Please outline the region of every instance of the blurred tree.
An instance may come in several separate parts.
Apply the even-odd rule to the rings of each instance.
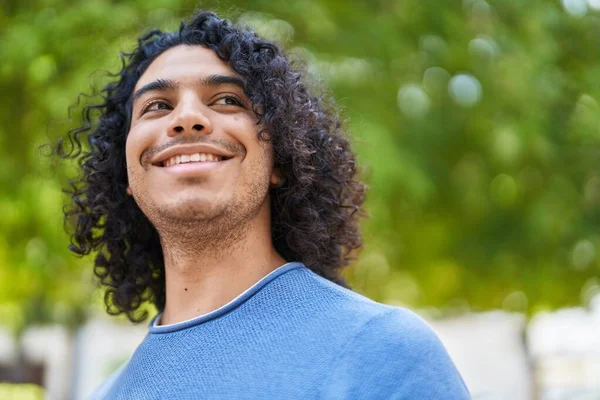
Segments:
[[[531,312],[544,308],[578,304],[599,289],[592,279],[600,270],[598,223],[600,219],[600,105],[600,41],[600,13],[595,2],[469,0],[450,2],[370,0],[347,2],[336,0],[277,2],[261,0],[238,1],[231,7],[217,1],[159,0],[109,1],[7,0],[0,7],[0,165],[0,320],[19,332],[27,325],[54,320],[75,328],[84,320],[92,298],[91,259],[76,259],[66,251],[68,236],[63,233],[61,186],[72,171],[59,169],[40,153],[38,145],[63,135],[78,124],[77,106],[69,119],[66,111],[79,92],[90,93],[108,81],[100,70],[117,71],[120,65],[118,52],[130,50],[138,34],[151,28],[176,29],[179,21],[200,6],[234,18],[283,43],[295,58],[306,60],[310,75],[331,89],[345,114],[370,190],[367,207],[372,217],[364,223],[366,246],[359,261],[346,272],[356,289],[380,301],[418,306],[445,306],[475,309],[498,308]]]

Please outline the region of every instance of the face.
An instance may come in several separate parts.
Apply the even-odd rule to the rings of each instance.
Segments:
[[[261,127],[256,125],[257,118],[252,110],[252,105],[244,93],[242,80],[229,66],[218,58],[213,51],[200,46],[182,46],[169,49],[154,60],[137,82],[133,96],[132,120],[126,144],[126,159],[129,184],[136,202],[158,229],[177,223],[209,221],[221,224],[236,224],[260,214],[261,210],[268,209],[268,184],[273,177],[273,155],[269,142],[258,140],[258,133]]]

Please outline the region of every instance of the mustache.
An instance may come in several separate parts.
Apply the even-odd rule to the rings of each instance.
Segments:
[[[238,142],[229,141],[207,137],[205,134],[201,136],[181,136],[159,146],[148,148],[142,152],[141,159],[142,165],[146,165],[155,155],[171,147],[186,144],[210,144],[222,148],[235,155],[245,155],[246,151],[245,147]]]

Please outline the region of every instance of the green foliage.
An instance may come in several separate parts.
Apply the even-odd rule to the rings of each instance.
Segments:
[[[529,312],[582,302],[599,287],[594,279],[600,270],[598,223],[600,219],[600,112],[600,45],[600,13],[583,2],[571,2],[565,9],[559,1],[465,0],[461,2],[312,0],[289,2],[246,0],[231,5],[211,0],[199,4],[189,0],[79,1],[42,0],[34,2],[10,0],[0,7],[0,91],[0,307],[0,317],[18,331],[30,323],[54,320],[75,326],[81,322],[92,299],[91,259],[76,259],[67,252],[68,236],[63,232],[61,184],[69,174],[43,157],[37,146],[62,135],[78,124],[78,109],[68,118],[67,111],[79,92],[89,93],[107,81],[99,70],[119,70],[118,51],[129,51],[139,33],[154,27],[176,30],[179,20],[200,6],[237,19],[284,44],[295,57],[306,58],[311,76],[331,89],[348,120],[364,176],[371,186],[367,206],[371,216],[364,224],[365,248],[357,263],[346,271],[355,288],[378,300],[415,306],[449,306],[478,309],[501,307]]]

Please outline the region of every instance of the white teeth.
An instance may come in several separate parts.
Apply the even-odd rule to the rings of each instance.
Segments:
[[[167,167],[178,164],[182,163],[197,162],[216,162],[221,161],[221,157],[213,154],[205,153],[196,153],[189,155],[186,154],[173,156],[164,162],[163,161],[163,165]]]

